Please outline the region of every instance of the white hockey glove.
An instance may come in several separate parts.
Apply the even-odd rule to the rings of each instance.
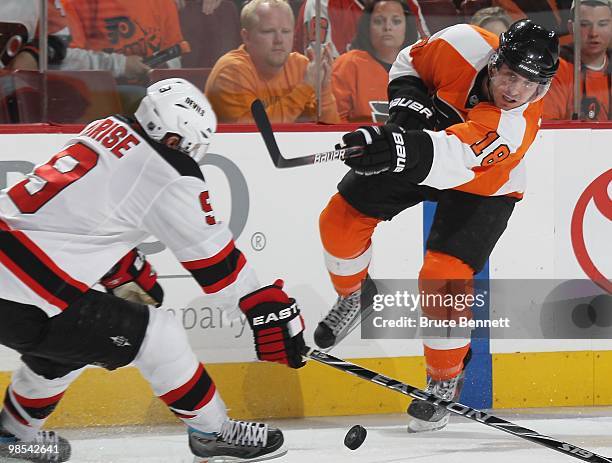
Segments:
[[[152,267],[146,260],[145,256],[135,247],[114,266],[101,278],[100,283],[104,286],[108,293],[129,301],[142,304],[151,305],[158,307],[162,305],[164,294],[163,289],[157,282],[157,275],[155,271]]]

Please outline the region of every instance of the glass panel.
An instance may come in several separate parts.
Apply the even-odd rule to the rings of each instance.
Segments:
[[[612,37],[612,3],[606,0],[583,0],[579,9],[570,8],[574,3],[570,1],[551,2],[556,6],[552,7],[550,2],[529,1],[523,10],[528,17],[548,28],[556,31],[560,39],[560,67],[544,100],[544,120],[568,120],[575,119],[587,121],[604,121],[609,119],[610,109],[610,77],[608,53],[609,42]],[[574,41],[573,24],[581,25],[578,29],[580,36]],[[581,17],[577,20],[573,17],[577,14]]]
[[[562,65],[545,100],[545,118],[551,120],[579,119],[596,121],[609,119],[611,87],[607,46],[612,36],[612,12],[608,0],[583,0],[580,9],[581,47],[575,54],[571,26],[570,0],[420,0],[347,2],[312,0],[253,0],[243,13],[244,33],[241,23],[242,0],[47,0],[49,72],[46,78],[36,75],[38,47],[35,37],[42,0],[3,0],[0,4],[0,50],[3,63],[0,67],[0,123],[33,122],[79,123],[113,112],[133,112],[149,83],[173,76],[187,79],[206,92],[222,123],[251,123],[250,102],[257,97],[263,101],[273,122],[385,122],[387,115],[386,72],[400,48],[455,23],[470,22],[499,34],[510,22],[526,16],[558,32],[561,42]],[[582,59],[579,85],[574,85],[574,60]],[[578,112],[573,108],[576,100],[582,100]],[[503,4],[506,10],[491,5]]]
[[[320,22],[322,31],[321,36],[329,46],[335,59],[331,75],[331,86],[340,122],[381,123],[388,119],[387,85],[388,81],[388,73],[400,50],[430,33],[431,29],[429,22],[431,17],[422,3],[391,0],[375,0],[366,2],[365,8],[361,8],[357,2],[351,2],[350,6],[342,8],[333,7],[334,3],[330,1],[327,9],[322,9]],[[430,12],[435,12],[437,24],[441,26],[444,20],[448,24],[457,23],[457,9],[452,5],[452,15],[444,10],[431,6]],[[323,100],[320,107],[325,107],[327,101]],[[312,0],[306,0],[307,7]],[[309,25],[308,29],[312,31],[313,26]],[[310,38],[317,37],[311,33]]]

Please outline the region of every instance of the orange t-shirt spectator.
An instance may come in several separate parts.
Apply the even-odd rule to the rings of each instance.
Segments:
[[[611,84],[612,68],[608,48],[612,35],[612,0],[582,0],[580,9],[581,27],[581,109],[577,119],[605,121],[611,119]],[[572,46],[563,46],[561,52],[561,60],[559,69],[544,100],[544,119],[572,119],[574,114],[574,55]],[[572,30],[572,21],[569,21],[569,29]]]
[[[206,83],[206,94],[220,122],[231,123],[247,123],[253,121],[250,111],[252,100],[261,99],[271,122],[317,121],[317,108],[315,92],[316,82],[316,70],[314,61],[301,54],[291,51],[293,41],[294,19],[291,8],[285,0],[253,0],[242,9],[241,18],[243,45],[221,57],[214,66]],[[331,91],[331,53],[325,48],[321,61],[321,98],[320,121],[330,123],[339,122],[335,100]]]
[[[72,47],[119,53],[127,55],[137,55],[144,58],[149,57],[156,52],[172,46],[184,40],[180,29],[177,7],[174,0],[64,0],[65,6],[68,11],[71,21],[70,26],[73,40],[71,44]]]
[[[337,104],[340,119],[344,122],[386,122],[388,115],[387,86],[389,77],[388,73],[400,50],[418,39],[413,17],[402,0],[375,0],[366,7],[358,24],[357,33],[351,44],[351,51],[341,55],[335,60],[332,73],[332,88]]]

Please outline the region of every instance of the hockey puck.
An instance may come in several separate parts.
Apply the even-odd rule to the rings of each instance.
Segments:
[[[351,450],[355,450],[361,446],[365,439],[367,435],[367,431],[363,426],[359,425],[353,425],[347,433],[344,440],[344,445]]]

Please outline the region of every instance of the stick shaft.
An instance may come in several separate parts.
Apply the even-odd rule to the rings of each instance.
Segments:
[[[414,387],[373,371],[315,349],[309,349],[303,356],[318,362],[411,397],[417,400],[425,401],[445,408],[450,412],[527,440],[583,461],[594,463],[612,463],[612,458],[605,457],[571,444],[538,433],[530,429],[519,426],[513,423],[456,402],[440,399],[433,395]]]
[[[351,147],[323,152],[309,154],[304,156],[287,158],[281,154],[268,117],[265,111],[263,104],[260,100],[254,100],[251,106],[251,111],[255,122],[267,148],[270,157],[277,168],[291,168],[300,166],[324,163],[332,161],[342,161],[348,158],[360,156],[363,154],[363,147]]]

